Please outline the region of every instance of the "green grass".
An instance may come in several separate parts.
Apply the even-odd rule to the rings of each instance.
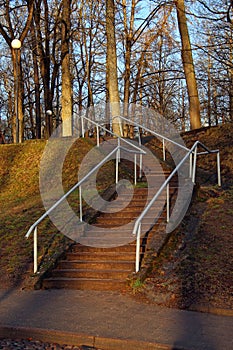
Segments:
[[[0,145],[0,205],[1,209],[0,216],[0,250],[1,258],[0,263],[1,279],[1,283],[10,284],[17,284],[24,283],[27,278],[32,286],[35,280],[31,280],[33,273],[33,236],[26,240],[25,235],[28,229],[45,211],[40,195],[39,186],[39,180],[40,162],[46,143],[45,141],[29,141],[22,144],[14,145]],[[42,271],[51,264],[56,258],[71,242],[67,237],[63,236],[51,222],[48,217],[38,225],[38,254],[40,267]],[[62,176],[64,191],[70,189],[77,181],[77,176],[80,163],[87,152],[92,148],[93,144],[90,140],[83,139],[79,139],[72,146],[67,155],[64,163]],[[109,162],[99,172],[97,177],[103,185],[98,184],[100,192],[113,182],[113,162]],[[78,214],[79,206],[79,196],[77,190],[67,199],[70,205]],[[56,177],[53,177],[53,173],[50,173],[51,181],[56,181]]]

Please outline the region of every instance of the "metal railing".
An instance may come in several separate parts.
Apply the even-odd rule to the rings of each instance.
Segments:
[[[166,141],[188,152],[190,149],[183,145],[173,140],[172,139],[157,132],[153,131],[147,127],[141,124],[122,116],[117,117],[121,119],[130,125],[132,125],[150,133],[151,135],[155,136],[160,139],[161,139],[162,143],[163,153],[163,159],[165,162],[166,158]],[[109,130],[104,126],[96,122],[85,116],[80,116],[81,124],[81,134],[83,138],[85,135],[85,133],[84,120],[89,121],[88,122],[96,127],[97,145],[98,146],[99,146],[100,140],[100,136],[101,130],[102,130],[111,135],[115,137],[117,136],[115,133]],[[141,145],[141,136],[139,131],[138,136],[138,141],[140,147]],[[126,139],[120,139],[129,144],[132,144]]]
[[[136,237],[136,253],[135,272],[138,272],[140,268],[140,256],[141,234],[141,227],[143,219],[150,209],[155,202],[159,197],[164,190],[166,190],[167,208],[167,222],[169,222],[170,215],[169,210],[170,205],[169,200],[169,183],[178,172],[181,167],[189,158],[190,160],[190,168],[189,175],[193,183],[195,183],[196,171],[197,155],[210,154],[217,153],[217,171],[218,185],[221,186],[220,160],[220,154],[219,150],[210,150],[204,145],[200,141],[196,141],[192,147],[183,158],[171,173],[148,204],[137,219],[133,229],[133,233]],[[197,152],[198,146],[202,147],[206,152]]]
[[[169,186],[170,182],[185,162],[189,159],[189,176],[193,183],[195,183],[197,159],[197,155],[201,155],[215,153],[217,154],[217,167],[218,185],[221,186],[220,161],[220,155],[219,150],[210,150],[204,145],[198,141],[195,142],[191,149],[190,149],[179,143],[140,124],[124,117],[119,117],[124,121],[148,132],[152,135],[162,140],[163,156],[164,162],[166,159],[166,142],[169,142],[185,151],[185,156],[180,161],[145,208],[137,219],[134,226],[133,233],[136,237],[136,254],[135,271],[138,272],[140,267],[140,251],[141,231],[141,227],[143,219],[162,192],[166,189],[167,222],[169,222],[170,214],[170,207]],[[85,136],[84,120],[95,126],[96,130],[97,145],[99,148],[101,130],[118,139],[118,145],[97,165],[65,194],[32,225],[29,229],[26,235],[28,239],[34,229],[34,273],[36,273],[38,268],[37,259],[37,227],[53,210],[75,190],[79,187],[79,204],[80,222],[82,222],[82,194],[81,185],[110,158],[116,153],[116,167],[115,182],[118,183],[118,179],[120,155],[120,151],[123,150],[134,154],[134,182],[136,185],[137,179],[137,166],[136,157],[138,153],[140,158],[139,165],[139,178],[142,174],[142,155],[147,153],[140,147],[142,146],[140,132],[138,134],[139,147],[127,139],[121,137],[105,127],[85,116],[81,116],[81,137]],[[122,146],[121,141],[133,148],[131,150]],[[197,152],[198,145],[203,148],[205,152]]]
[[[100,168],[101,168],[106,161],[110,159],[116,152],[116,158],[115,181],[116,185],[119,180],[119,172],[120,150],[135,154],[134,155],[134,170],[137,166],[136,157],[137,154],[145,154],[145,152],[134,145],[130,144],[136,150],[131,150],[121,146],[120,143],[120,138],[118,138],[118,146],[116,147],[106,156],[87,174],[78,182],[67,192],[53,205],[37,220],[31,226],[25,236],[28,239],[34,229],[33,239],[34,238],[34,268],[34,273],[36,273],[38,269],[38,256],[37,239],[37,235],[38,231],[37,228],[40,223],[56,208],[74,191],[79,188],[79,219],[81,223],[83,218],[82,194],[82,189],[81,185],[90,178],[90,176]],[[136,184],[137,180],[136,175],[136,171],[134,171],[134,183]]]

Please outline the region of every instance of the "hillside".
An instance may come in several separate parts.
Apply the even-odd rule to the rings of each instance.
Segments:
[[[192,204],[184,220],[171,236],[167,245],[162,251],[159,257],[154,260],[146,279],[138,288],[137,297],[142,298],[149,302],[170,307],[217,312],[220,309],[233,309],[233,194],[233,124],[227,124],[220,127],[207,128],[194,132],[190,132],[183,135],[187,145],[191,146],[197,139],[212,149],[219,149],[221,158],[222,187],[220,189],[216,184],[216,155],[200,156],[198,162],[197,185]]]
[[[45,141],[28,141],[23,144],[13,145],[0,145],[0,184],[1,188],[0,197],[0,253],[1,257],[0,264],[0,288],[13,286],[24,288],[32,288],[35,281],[33,274],[33,245],[32,238],[26,240],[24,236],[29,228],[45,211],[41,199],[39,189],[39,174],[40,162],[46,143]],[[70,242],[67,238],[60,234],[49,220],[45,219],[40,225],[38,231],[38,237],[39,261],[45,268],[49,264],[51,259],[55,259]],[[87,139],[79,139],[74,144],[68,153],[63,168],[63,184],[66,189],[71,188],[77,181],[78,170],[81,162],[86,153],[93,147],[94,141]],[[71,195],[70,203],[74,211],[78,205],[77,200],[73,200]],[[107,183],[102,184],[105,189],[111,182],[111,178],[107,179]],[[56,177],[53,172],[50,176],[52,181],[56,181]],[[101,172],[97,175],[101,177]],[[107,167],[112,166],[108,164]]]
[[[213,170],[215,163],[213,156],[203,157],[198,158],[198,170],[196,195],[186,217],[180,226],[171,237],[167,245],[153,264],[152,269],[146,280],[133,289],[133,297],[143,298],[147,301],[172,307],[187,308],[194,309],[203,305],[214,308],[228,308],[233,309],[232,271],[233,259],[233,226],[232,221],[233,203],[233,124],[227,124],[220,127],[200,130],[199,132],[185,134],[184,138],[187,144],[191,145],[197,138],[211,149],[219,148],[221,152],[222,188],[216,186],[216,176]],[[26,240],[24,236],[30,226],[44,211],[39,192],[38,180],[39,172],[39,163],[46,143],[42,141],[28,141],[21,145],[0,145],[0,205],[1,209],[0,216],[0,287],[32,288],[35,281],[33,274],[32,239]],[[60,234],[48,219],[39,226],[39,256],[41,264],[45,267],[71,242]],[[67,189],[77,181],[77,175],[80,162],[85,154],[89,151],[93,144],[91,139],[77,141],[66,160],[66,165],[64,171],[64,184]],[[108,181],[103,186],[108,186]],[[113,181],[109,178],[109,184]]]

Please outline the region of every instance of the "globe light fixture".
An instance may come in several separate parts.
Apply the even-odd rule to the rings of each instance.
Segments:
[[[20,49],[21,47],[21,41],[18,39],[13,39],[11,43],[11,47],[14,49]]]

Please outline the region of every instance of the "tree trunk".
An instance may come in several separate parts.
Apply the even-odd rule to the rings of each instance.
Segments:
[[[133,35],[134,13],[135,15],[135,0],[132,0],[129,26],[128,27],[127,14],[127,10],[126,12],[127,7],[126,0],[121,1],[123,5],[124,21],[125,43],[125,63],[124,84],[124,106],[123,113],[124,117],[128,117],[128,107],[130,95],[130,83],[131,63],[131,51]],[[129,127],[128,125],[124,123],[124,135],[125,137],[129,136],[129,131],[130,133]]]
[[[12,129],[13,133],[13,142],[16,143],[22,143],[24,138],[24,124],[23,103],[23,94],[22,75],[21,64],[20,53],[20,49],[12,49],[13,72],[14,78],[14,106],[15,104]]]
[[[70,54],[69,50],[70,40],[70,29],[71,25],[70,20],[70,15],[71,9],[70,11],[71,1],[69,0],[63,0],[62,30],[61,32],[62,36],[61,52],[62,62],[62,91],[61,102],[62,110],[61,108],[62,128],[62,136],[72,136],[72,85],[70,69]]]
[[[41,139],[41,119],[40,100],[40,90],[39,71],[37,57],[38,55],[36,49],[35,50],[36,44],[36,38],[34,22],[31,27],[31,31],[34,45],[33,46],[34,48],[32,52],[33,58],[33,74],[35,89],[35,104],[36,124],[36,137],[37,139]]]
[[[182,46],[182,59],[183,65],[186,81],[188,93],[189,101],[189,107],[190,121],[191,129],[201,128],[200,108],[200,104],[199,99],[197,85],[194,68],[190,39],[188,30],[187,21],[185,10],[184,0],[175,1],[177,11],[178,25],[181,38]]]
[[[115,36],[115,9],[114,0],[106,0],[106,24],[107,46],[107,60],[106,65],[108,81],[110,109],[111,109],[112,119],[112,124],[113,132],[118,135],[122,135],[122,130],[121,121],[119,117],[120,115],[120,101],[118,88],[117,67],[116,41]]]
[[[45,37],[43,40],[42,36],[40,24],[40,15],[41,7],[40,1],[35,1],[35,9],[34,13],[36,34],[37,36],[37,51],[39,56],[40,66],[40,71],[43,84],[44,98],[45,109],[45,130],[44,135],[47,140],[52,132],[52,120],[51,116],[46,111],[52,110],[52,95],[50,87],[50,42],[48,26],[48,7],[47,0],[44,0],[45,14],[44,13],[45,31]],[[45,47],[43,47],[43,42]]]

